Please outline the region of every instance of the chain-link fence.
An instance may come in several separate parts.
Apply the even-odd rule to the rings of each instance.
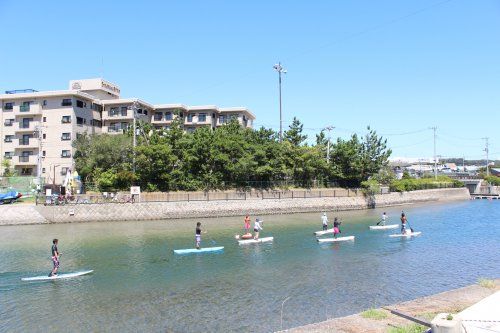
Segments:
[[[35,195],[38,188],[43,188],[43,183],[39,185],[39,178],[35,177],[21,176],[14,177],[0,177],[0,193],[4,193],[10,191],[16,191],[21,193],[25,196]]]

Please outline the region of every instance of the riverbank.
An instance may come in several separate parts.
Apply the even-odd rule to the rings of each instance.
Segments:
[[[107,203],[99,204],[83,204],[59,206],[27,205],[8,205],[0,206],[0,225],[84,222],[97,221],[130,221],[212,217],[235,216],[240,216],[247,213],[253,215],[270,215],[275,214],[357,210],[406,204],[439,201],[445,202],[459,200],[468,200],[471,196],[466,188],[449,188],[447,189],[437,189],[408,192],[397,192],[386,194],[376,195],[370,198],[362,196],[350,197],[301,198],[285,199],[200,201],[180,202]]]
[[[281,332],[300,333],[304,332],[313,333],[335,332],[344,333],[353,333],[357,332],[376,333],[385,333],[392,327],[406,327],[412,324],[412,322],[390,313],[387,309],[399,311],[412,316],[422,318],[430,321],[439,313],[458,313],[487,297],[500,290],[500,279],[496,279],[494,287],[489,288],[477,284],[405,302],[370,311],[370,313],[364,312],[344,317],[332,319],[322,322],[303,326],[283,331]]]

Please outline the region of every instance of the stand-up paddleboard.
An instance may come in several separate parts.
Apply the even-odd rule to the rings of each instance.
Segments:
[[[239,240],[238,242],[240,245],[249,244],[263,243],[268,242],[272,242],[274,238],[275,237],[263,237],[265,238],[260,238],[256,240],[255,239],[243,240]]]
[[[330,238],[318,239],[316,240],[320,243],[326,243],[337,242],[346,241],[355,240],[355,236],[346,236],[346,237]]]
[[[314,232],[314,235],[319,236],[327,234],[332,234],[334,233],[334,229],[332,228],[330,229],[326,229],[328,230]]]
[[[397,224],[394,224],[390,225],[379,225],[369,226],[369,229],[372,230],[380,230],[395,229],[399,227],[399,225]]]
[[[394,234],[388,236],[390,237],[407,237],[418,236],[422,233],[420,232],[409,232],[411,233],[399,234]]]
[[[72,278],[80,276],[89,274],[93,272],[93,270],[89,270],[87,271],[83,271],[70,273],[60,274],[55,275],[51,276],[50,277],[46,275],[44,276],[39,276],[33,277],[21,278],[22,281],[41,281],[50,280],[65,279]]]
[[[188,249],[184,249],[174,250],[174,253],[177,254],[189,254],[200,253],[217,252],[221,251],[225,248],[222,246],[220,247],[214,247],[195,249],[197,248]]]

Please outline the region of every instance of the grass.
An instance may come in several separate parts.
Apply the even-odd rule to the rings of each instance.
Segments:
[[[478,280],[478,284],[482,287],[490,289],[494,289],[496,286],[495,281],[490,279],[481,278]]]
[[[393,327],[389,328],[388,333],[421,333],[427,330],[428,328],[418,324],[413,324],[402,327]]]
[[[386,319],[388,316],[389,315],[385,312],[381,310],[372,308],[373,309],[369,309],[361,313],[361,316],[364,318],[378,320]]]

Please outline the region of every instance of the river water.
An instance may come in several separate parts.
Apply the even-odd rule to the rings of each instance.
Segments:
[[[342,235],[356,235],[356,241],[329,245],[319,245],[311,233],[321,229],[320,214],[304,214],[265,216],[263,237],[272,235],[276,240],[271,244],[238,246],[233,237],[243,226],[242,218],[202,219],[203,227],[210,232],[203,239],[204,246],[225,245],[224,253],[183,256],[174,255],[172,249],[192,248],[195,220],[186,220],[10,226],[0,228],[0,332],[56,332],[60,331],[131,332],[269,332],[281,328],[281,308],[283,303],[283,329],[355,313],[370,307],[390,304],[475,283],[481,277],[500,278],[500,201],[478,201],[386,208],[392,222],[397,223],[402,208],[406,211],[412,228],[423,232],[420,237],[409,239],[388,238],[393,231],[369,231],[368,226],[379,220],[382,210],[329,213],[330,221],[335,215],[343,219]],[[32,283],[19,281],[21,277],[43,275],[50,271],[50,244],[54,237],[60,238],[59,249],[63,253],[60,272],[68,272],[94,269],[94,274],[73,279]]]

